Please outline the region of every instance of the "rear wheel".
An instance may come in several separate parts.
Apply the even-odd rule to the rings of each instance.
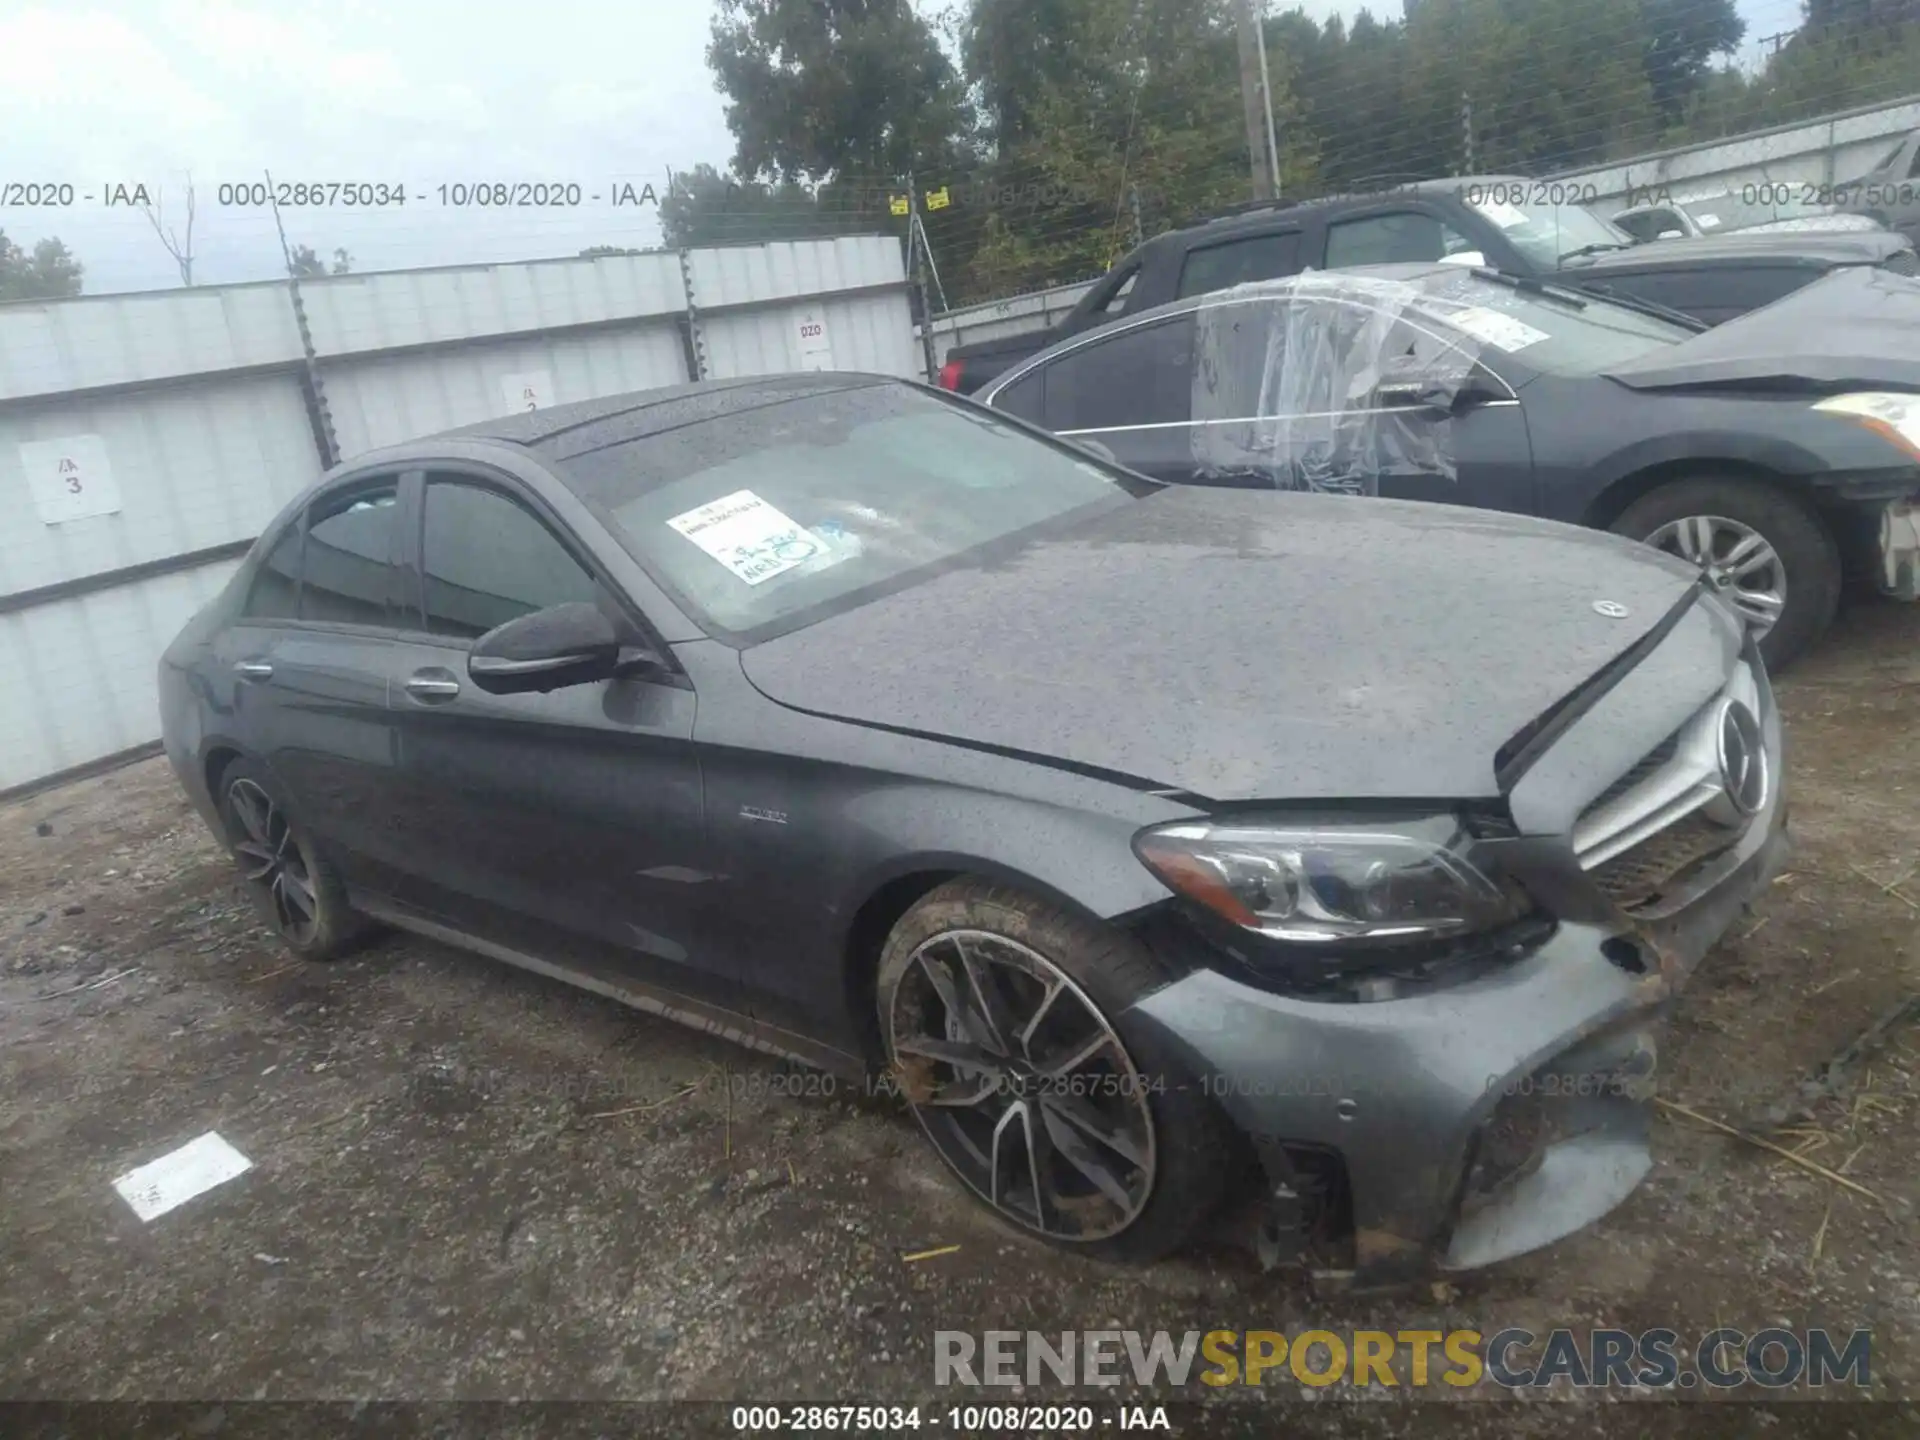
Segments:
[[[231,764],[221,777],[220,808],[231,852],[260,913],[288,948],[305,959],[324,960],[338,957],[365,933],[367,923],[348,906],[343,886],[333,868],[298,829],[276,787],[262,770],[244,759]]]
[[[1223,1116],[1153,1031],[1126,1016],[1130,1004],[1165,980],[1151,956],[1133,939],[1011,889],[963,879],[932,891],[899,922],[885,947],[876,982],[881,1033],[906,1097],[937,1153],[962,1182],[1003,1219],[1059,1247],[1121,1259],[1148,1260],[1184,1244],[1215,1210],[1231,1169],[1234,1137]]]
[[[1649,543],[1700,568],[1716,591],[1753,629],[1770,669],[1783,669],[1826,633],[1838,606],[1843,574],[1837,545],[1827,526],[1812,509],[1773,485],[1748,479],[1700,477],[1661,486],[1634,502],[1613,522],[1613,531]]]

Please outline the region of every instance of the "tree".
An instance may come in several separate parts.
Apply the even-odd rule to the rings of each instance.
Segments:
[[[743,177],[785,180],[858,176],[875,183],[950,160],[972,125],[960,79],[933,32],[906,0],[720,0],[706,57],[727,100],[726,119],[736,141],[735,171]]]
[[[978,240],[957,288],[972,294],[1078,279],[1100,272],[1142,237],[1246,199],[1247,157],[1233,16],[1227,0],[1049,0],[1060,31],[1043,51],[1028,44],[1023,14],[1000,0],[974,0],[964,31],[974,79],[999,142],[983,173],[994,203],[979,208],[971,221]],[[1295,194],[1314,179],[1311,131],[1300,125],[1290,89],[1290,58],[1277,50],[1269,57],[1285,190]],[[936,251],[943,249],[941,225],[929,225]]]
[[[1736,11],[1732,0],[1642,0],[1642,23],[1646,33],[1644,70],[1663,123],[1676,123],[1706,83],[1715,56],[1731,54],[1745,35],[1746,24]]]
[[[20,300],[51,299],[75,296],[81,293],[83,268],[59,239],[50,237],[39,240],[30,252],[23,250],[0,231],[0,302]]]
[[[330,267],[318,257],[311,247],[303,244],[294,246],[289,259],[289,271],[296,278],[316,278],[328,275],[345,275],[351,271],[352,257],[344,248],[336,248],[333,252],[333,260]]]
[[[846,233],[864,209],[885,213],[884,207],[861,206],[857,195],[840,195],[840,204],[822,204],[834,194],[790,180],[771,185],[722,174],[710,165],[700,164],[690,171],[674,174],[659,207],[663,241],[672,248],[801,239]]]
[[[193,283],[193,234],[195,219],[195,193],[190,172],[185,177],[184,231],[166,224],[163,198],[143,207],[143,212],[178,270],[182,285],[190,288]]]

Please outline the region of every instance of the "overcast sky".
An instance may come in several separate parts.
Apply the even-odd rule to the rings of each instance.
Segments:
[[[405,208],[370,214],[332,208],[287,214],[290,239],[325,253],[344,245],[362,270],[565,255],[591,244],[649,245],[659,240],[655,209],[613,208],[605,201],[621,183],[663,189],[668,167],[726,166],[733,147],[704,59],[713,0],[324,0],[71,0],[56,6],[10,1],[0,16],[0,182],[70,182],[84,199],[71,210],[0,209],[0,227],[18,244],[56,233],[84,263],[89,294],[177,284],[173,264],[139,212],[101,206],[107,185],[144,183],[161,198],[165,220],[180,229],[184,174],[191,170],[197,194],[195,281],[203,283],[268,278],[279,271],[278,244],[268,211],[219,206],[218,185],[273,173],[276,180],[403,182],[410,198]],[[604,199],[573,210],[498,212],[442,208],[438,185],[495,179],[575,182]],[[1797,24],[1800,0],[1738,0],[1751,41]],[[1310,0],[1309,14],[1356,13],[1360,4]],[[1398,0],[1374,8],[1397,15]]]

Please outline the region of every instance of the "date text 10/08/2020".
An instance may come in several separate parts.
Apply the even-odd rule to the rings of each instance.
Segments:
[[[735,1099],[785,1098],[831,1099],[857,1092],[869,1099],[915,1100],[919,1083],[913,1072],[892,1067],[858,1080],[813,1070],[731,1071],[727,1082]],[[1405,1087],[1362,1074],[1325,1073],[1251,1077],[1209,1073],[1191,1083],[1203,1093],[1215,1098],[1390,1098]],[[1485,1082],[1488,1092],[1545,1099],[1610,1097],[1645,1100],[1658,1089],[1652,1074],[1541,1073],[1522,1076],[1489,1075]],[[1035,1098],[1050,1094],[1088,1098],[1160,1094],[1182,1087],[1154,1074],[1084,1073],[1038,1074],[1021,1078],[984,1072],[971,1078],[977,1087],[1006,1087]]]
[[[924,1425],[935,1430],[946,1429],[958,1434],[996,1433],[1069,1433],[1101,1430],[1170,1432],[1173,1428],[1164,1406],[1130,1405],[1109,1409],[1083,1405],[970,1405],[949,1407],[943,1411],[917,1406],[798,1404],[733,1406],[729,1417],[735,1432],[851,1432],[918,1431]]]
[[[917,1083],[913,1075],[893,1067],[854,1081],[829,1072],[802,1070],[759,1072],[731,1071],[728,1083],[736,1099],[781,1098],[807,1098],[830,1099],[859,1092],[863,1097],[908,1100],[916,1099]],[[1172,1087],[1160,1076],[1105,1074],[1037,1074],[1019,1081],[1020,1093],[1034,1097],[1050,1094],[1088,1098],[1164,1093]],[[1009,1076],[982,1073],[973,1079],[981,1087],[1013,1086],[1017,1083]]]
[[[616,208],[633,208],[659,204],[659,192],[652,183],[613,179],[590,185],[570,180],[498,180],[479,178],[412,187],[401,181],[345,180],[271,182],[261,180],[218,184],[214,200],[222,207],[261,208],[397,208],[412,203],[454,208],[521,209],[577,208],[588,204]]]

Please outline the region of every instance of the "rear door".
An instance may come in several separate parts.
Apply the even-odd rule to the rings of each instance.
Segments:
[[[305,828],[327,850],[350,887],[384,892],[392,880],[393,844],[381,817],[393,770],[386,716],[386,684],[395,637],[394,604],[398,581],[398,472],[356,476],[319,493],[275,544],[256,578],[239,620],[216,642],[215,655],[234,677],[235,733],[247,749],[271,769]]]
[[[474,640],[500,623],[551,605],[581,601],[599,605],[636,639],[669,654],[603,573],[587,544],[566,530],[518,482],[490,473],[449,467],[427,471],[408,495],[409,579],[392,671],[392,707],[409,845],[406,903],[445,924],[530,954],[603,973],[611,979],[732,1004],[736,987],[699,965],[697,931],[707,889],[700,774],[692,739],[696,696],[678,673],[626,677],[539,694],[491,695],[472,684],[465,665]]]

